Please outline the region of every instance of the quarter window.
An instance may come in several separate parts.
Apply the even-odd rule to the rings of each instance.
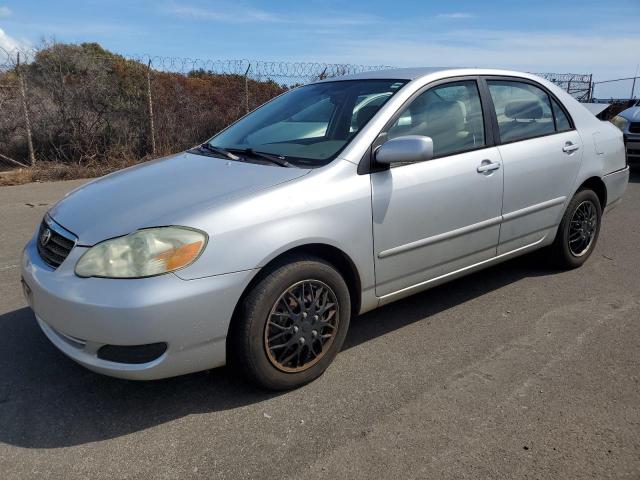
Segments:
[[[408,135],[419,135],[431,137],[434,145],[434,156],[443,156],[485,146],[485,136],[481,103],[476,81],[463,81],[432,88],[421,94],[404,109],[387,133],[387,139]]]
[[[501,141],[506,142],[528,139],[554,133],[555,129],[554,120],[549,97],[542,89],[527,83],[512,81],[488,81],[489,90],[492,98],[497,117]]]
[[[571,130],[571,125],[566,115],[562,109],[556,101],[552,99],[552,104],[555,121],[556,127],[556,131],[561,132]]]

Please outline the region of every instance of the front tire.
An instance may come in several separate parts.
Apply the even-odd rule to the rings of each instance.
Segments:
[[[599,199],[594,191],[586,189],[578,191],[569,204],[564,214],[558,229],[555,240],[550,249],[554,263],[560,268],[571,269],[579,267],[587,260],[595,248],[600,231],[602,211]]]
[[[299,387],[319,377],[327,368],[340,350],[346,336],[350,320],[351,306],[349,291],[345,281],[332,265],[319,258],[308,256],[298,256],[289,263],[276,266],[259,280],[242,301],[231,329],[229,346],[234,365],[251,381],[269,390],[285,390]]]

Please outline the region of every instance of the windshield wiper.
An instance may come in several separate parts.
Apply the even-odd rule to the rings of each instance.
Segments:
[[[232,160],[238,161],[242,159],[236,155],[222,148],[214,146],[207,142],[206,142],[196,147],[198,148],[210,151],[211,152],[216,153]]]
[[[285,157],[280,155],[267,153],[254,150],[253,148],[239,149],[228,149],[242,154],[251,155],[257,157],[270,161],[273,163],[283,167],[287,167],[291,168],[295,166],[287,161]]]

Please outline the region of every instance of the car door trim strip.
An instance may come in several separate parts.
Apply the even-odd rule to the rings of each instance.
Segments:
[[[503,222],[510,221],[520,217],[553,207],[554,206],[562,204],[566,201],[567,196],[562,196],[550,200],[508,213],[503,215]]]
[[[385,258],[412,250],[420,248],[437,243],[461,236],[497,225],[502,221],[502,217],[499,216],[453,230],[405,244],[397,247],[382,251],[377,255],[380,259]]]
[[[567,196],[562,196],[512,212],[499,217],[496,217],[440,234],[432,236],[379,252],[377,258],[382,259],[412,250],[420,248],[481,230],[530,214],[558,205],[563,204],[566,200]]]

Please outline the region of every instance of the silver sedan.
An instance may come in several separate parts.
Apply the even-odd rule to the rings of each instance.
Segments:
[[[550,261],[563,268],[578,268],[591,254],[598,238],[603,212],[619,202],[629,180],[622,133],[610,123],[599,121],[568,94],[547,81],[530,74],[486,69],[406,69],[369,73],[322,81],[288,91],[252,112],[206,142],[186,152],[120,171],[89,183],[72,192],[50,210],[23,251],[22,276],[26,296],[44,333],[62,352],[91,370],[126,379],[156,379],[232,364],[249,379],[268,389],[289,389],[319,377],[341,349],[351,317],[460,276],[544,247]]]

